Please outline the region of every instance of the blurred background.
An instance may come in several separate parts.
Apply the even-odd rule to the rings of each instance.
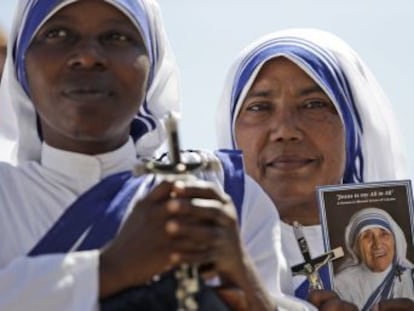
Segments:
[[[413,80],[414,64],[411,59],[414,55],[414,0],[311,0],[291,0],[287,1],[265,0],[159,0],[168,34],[181,70],[183,97],[183,112],[180,126],[182,143],[185,148],[215,148],[215,115],[226,73],[235,56],[244,46],[265,33],[291,27],[313,27],[330,31],[345,40],[357,51],[374,73],[390,99],[393,105],[401,127],[402,137],[408,155],[409,175],[414,177],[414,140],[411,136],[414,128],[414,103],[411,99],[414,91]],[[14,5],[17,1],[2,0],[0,4],[0,26],[9,29]]]

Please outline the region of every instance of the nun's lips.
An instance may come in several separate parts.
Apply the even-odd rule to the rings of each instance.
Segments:
[[[111,97],[113,97],[114,93],[107,88],[97,87],[73,87],[67,89],[62,92],[63,96],[69,99],[79,101],[85,101],[102,100],[107,99]]]
[[[284,171],[288,171],[300,169],[314,163],[317,160],[313,158],[309,158],[292,154],[286,154],[284,155],[278,156],[274,158],[267,162],[266,163],[266,167],[269,168]]]
[[[376,249],[378,250],[374,250],[372,253],[374,257],[375,258],[379,258],[383,257],[387,255],[387,252],[383,249]]]

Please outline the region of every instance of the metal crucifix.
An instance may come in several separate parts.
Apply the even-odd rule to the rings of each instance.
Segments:
[[[136,166],[134,170],[136,175],[140,175],[144,173],[151,173],[163,175],[166,180],[171,181],[188,181],[197,179],[194,174],[198,171],[217,170],[218,166],[218,161],[208,161],[202,157],[197,161],[186,163],[181,159],[180,145],[176,118],[170,113],[165,123],[168,135],[168,163],[153,161],[149,161],[141,165]],[[198,305],[195,296],[199,290],[199,286],[198,267],[193,265],[183,264],[177,270],[175,274],[178,283],[176,291],[176,297],[178,301],[178,311],[194,311],[198,310]]]
[[[323,283],[320,277],[319,270],[325,265],[329,262],[344,256],[344,253],[342,247],[338,247],[315,258],[311,257],[309,248],[301,227],[302,227],[298,222],[294,222],[293,227],[295,236],[299,245],[300,250],[304,258],[304,262],[295,266],[291,267],[291,269],[293,276],[300,275],[305,275],[309,282],[309,291],[317,289],[324,289]]]

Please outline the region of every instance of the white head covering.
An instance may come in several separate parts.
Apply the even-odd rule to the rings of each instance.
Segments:
[[[32,160],[39,161],[41,142],[37,129],[37,117],[32,103],[26,92],[27,88],[26,75],[24,62],[26,51],[34,35],[42,24],[61,8],[80,0],[24,0],[19,2],[9,38],[9,43],[2,84],[0,88],[0,160],[15,163],[19,163]],[[164,29],[158,4],[153,0],[104,0],[124,13],[136,25],[142,36],[149,52],[150,66],[150,76],[145,100],[131,126],[131,135],[134,139],[138,156],[151,156],[161,145],[165,139],[165,130],[162,120],[166,117],[168,112],[178,113],[180,109],[179,104],[179,95],[178,72],[174,57]]]
[[[400,136],[398,132],[390,104],[387,98],[371,72],[359,57],[347,44],[337,37],[324,31],[312,29],[289,29],[266,35],[248,46],[238,56],[229,71],[217,113],[217,131],[219,148],[237,148],[234,131],[236,118],[247,93],[264,63],[273,58],[282,56],[288,58],[308,74],[325,92],[331,99],[343,121],[346,133],[346,164],[343,182],[348,183],[406,178],[407,174],[404,157],[399,141]]]
[[[376,208],[365,208],[353,214],[345,230],[345,242],[348,252],[351,254],[353,262],[350,262],[346,265],[354,265],[360,263],[360,259],[355,249],[358,236],[364,231],[370,228],[382,228],[393,234],[395,245],[395,263],[407,268],[413,266],[406,257],[407,249],[407,245],[406,238],[402,230],[390,215],[384,210]]]

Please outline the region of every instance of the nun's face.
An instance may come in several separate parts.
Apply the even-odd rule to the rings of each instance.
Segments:
[[[315,189],[316,185],[336,184],[340,182],[344,171],[345,161],[345,134],[341,120],[329,98],[315,82],[302,70],[294,63],[285,58],[280,57],[268,61],[261,69],[245,98],[236,121],[235,128],[237,146],[243,151],[247,171],[264,189],[271,197],[278,208],[282,218],[289,223],[295,219],[305,224],[313,224],[318,223],[318,210],[316,206],[316,198]],[[308,215],[299,215],[297,207],[301,208]]]
[[[36,34],[27,52],[26,63],[30,95],[40,120],[43,137],[48,144],[61,149],[90,154],[103,153],[117,148],[128,140],[130,123],[138,111],[145,96],[149,69],[149,59],[144,42],[139,32],[132,22],[116,8],[102,1],[94,0],[84,0],[69,5],[60,10],[46,22]]]
[[[392,262],[394,256],[395,250],[395,244],[393,235],[388,231],[384,229],[380,228],[371,228],[362,232],[358,237],[359,255],[361,259],[370,270],[374,272],[381,272],[385,270]]]

